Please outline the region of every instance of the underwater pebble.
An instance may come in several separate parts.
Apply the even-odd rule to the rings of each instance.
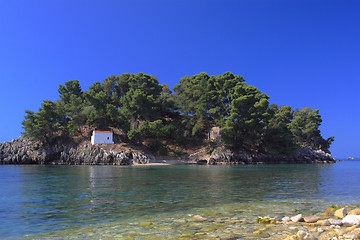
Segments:
[[[348,215],[360,215],[360,208],[356,208],[358,209],[355,209],[349,212]]]
[[[338,218],[344,218],[346,216],[346,212],[345,208],[340,208],[342,209],[339,209],[334,212],[334,216]]]
[[[299,221],[303,220],[302,214],[299,214],[293,217],[291,217],[291,221],[296,223],[297,222],[301,222]]]
[[[360,225],[360,215],[348,215],[342,219],[342,223],[346,224],[355,225]]]
[[[309,217],[305,217],[304,220],[305,222],[310,223],[314,223],[318,221],[319,219],[320,221],[320,217],[316,216],[311,216]]]
[[[281,220],[284,222],[288,222],[292,220],[288,217],[283,217]]]
[[[331,220],[329,221],[331,225],[342,225],[342,220]]]
[[[208,219],[206,218],[205,218],[199,215],[195,215],[194,217],[193,215],[193,220],[196,221],[205,221]]]

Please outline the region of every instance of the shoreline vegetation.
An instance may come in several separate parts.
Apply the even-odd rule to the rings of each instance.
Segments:
[[[319,128],[322,121],[319,111],[307,107],[293,110],[292,106],[280,106],[269,103],[269,96],[263,93],[253,86],[246,84],[242,76],[227,72],[221,75],[211,76],[205,73],[182,77],[171,92],[167,84],[159,84],[156,77],[142,73],[115,75],[108,77],[103,81],[92,84],[87,91],[83,91],[78,80],[71,80],[59,86],[59,100],[55,101],[44,100],[37,112],[25,110],[26,115],[22,123],[24,131],[20,137],[10,142],[0,143],[0,163],[5,164],[100,164],[118,165],[191,163],[212,165],[221,164],[309,163],[334,162],[329,150],[333,137],[325,139],[321,136]],[[90,145],[90,135],[94,129],[113,131],[115,145]]]

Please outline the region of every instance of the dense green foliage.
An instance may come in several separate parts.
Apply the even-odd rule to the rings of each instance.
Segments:
[[[227,72],[221,75],[213,76],[203,73],[191,76],[186,76],[180,79],[179,84],[175,85],[173,94],[166,84],[160,85],[156,77],[142,73],[136,74],[130,74],[126,73],[118,76],[111,76],[100,82],[96,82],[90,86],[88,91],[82,91],[79,81],[73,80],[59,86],[59,98],[58,102],[44,101],[41,105],[38,112],[27,111],[23,125],[25,136],[50,145],[58,136],[70,136],[79,131],[80,126],[87,125],[93,128],[106,129],[113,127],[121,129],[126,133],[129,140],[138,143],[146,140],[157,150],[164,148],[163,142],[171,142],[180,145],[192,139],[201,139],[206,140],[206,136],[212,127],[217,126],[221,128],[223,144],[235,150],[241,150],[261,151],[276,154],[291,154],[297,146],[307,146],[317,149],[328,149],[334,137],[326,140],[322,138],[319,127],[322,120],[318,110],[308,108],[292,110],[290,106],[269,105],[269,96],[259,91],[256,87],[247,85],[241,76]]]

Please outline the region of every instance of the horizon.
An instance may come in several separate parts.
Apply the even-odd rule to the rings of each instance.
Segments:
[[[74,79],[78,79],[84,92],[94,81],[103,81],[107,76],[142,72],[157,77],[160,84],[168,84],[171,89],[183,77],[205,72],[210,75],[218,75],[228,71],[244,77],[246,83],[269,95],[269,102],[299,108],[308,107],[319,110],[323,121],[320,128],[323,138],[335,135],[335,139],[330,148],[333,156],[338,159],[350,157],[360,158],[358,137],[360,128],[357,122],[360,116],[357,95],[360,85],[356,77],[360,75],[360,32],[356,30],[360,23],[360,2],[355,0],[339,1],[288,1],[282,0],[269,2],[264,0],[247,1],[179,0],[169,1],[161,0],[147,1],[143,0],[127,1],[90,1],[76,0],[71,2],[51,1],[0,1],[0,28],[4,37],[0,39],[0,77],[2,85],[0,97],[3,115],[0,119],[0,143],[19,137],[26,110],[37,111],[43,100],[58,100],[58,85]]]

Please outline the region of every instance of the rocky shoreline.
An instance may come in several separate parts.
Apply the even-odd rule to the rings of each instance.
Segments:
[[[17,139],[15,139],[10,142],[0,143],[0,164],[45,164],[68,165],[136,165],[156,163],[173,164],[207,164],[211,165],[226,164],[254,164],[299,163],[331,163],[336,162],[329,152],[327,153],[320,150],[315,150],[305,147],[298,149],[293,156],[279,156],[254,153],[237,153],[226,150],[221,150],[213,151],[210,155],[201,151],[194,154],[185,154],[181,156],[173,157],[166,156],[156,157],[153,155],[139,150],[128,148],[119,148],[119,144],[104,145],[78,144],[68,144],[60,143],[49,146],[43,146],[21,136]]]
[[[46,164],[69,165],[122,165],[145,164],[155,159],[152,155],[144,153],[139,151],[125,150],[118,151],[108,150],[106,145],[97,145],[85,144],[81,145],[69,144],[56,144],[44,147],[39,147],[39,143],[33,142],[21,136],[21,137],[10,142],[0,143],[0,164]]]
[[[259,237],[266,238],[271,236],[268,232],[273,232],[281,226],[283,227],[280,234],[285,233],[283,234],[293,233],[283,239],[290,240],[303,240],[307,239],[312,240],[326,240],[330,239],[335,240],[339,240],[346,239],[351,240],[360,239],[360,208],[353,206],[340,207],[336,205],[332,205],[323,213],[316,215],[304,217],[301,213],[294,216],[276,216],[272,218],[270,217],[258,217],[256,223],[260,225],[265,225],[265,227],[255,231],[252,234]]]

